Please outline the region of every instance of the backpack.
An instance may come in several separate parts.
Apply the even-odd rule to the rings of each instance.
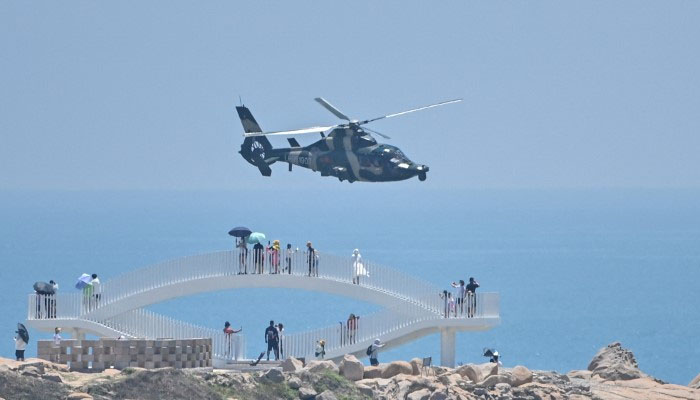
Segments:
[[[372,345],[371,345],[367,348],[366,353],[366,355],[369,356],[371,356],[372,352]]]

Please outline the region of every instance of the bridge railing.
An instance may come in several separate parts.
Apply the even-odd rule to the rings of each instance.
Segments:
[[[441,312],[441,308],[434,301],[435,293],[440,293],[440,289],[435,285],[409,276],[397,270],[364,259],[361,264],[354,263],[350,256],[340,257],[325,253],[317,252],[311,257],[307,251],[292,251],[288,253],[284,248],[277,254],[266,252],[259,253],[253,250],[243,251],[237,249],[232,251],[225,251],[185,257],[171,260],[128,272],[102,283],[100,293],[78,292],[53,295],[55,300],[54,308],[56,312],[66,318],[72,318],[136,294],[177,283],[204,278],[258,273],[278,274],[281,280],[284,275],[305,276],[312,275],[320,278],[356,284],[389,294],[437,313]],[[49,303],[42,308],[40,297],[29,303],[29,319],[48,317]]]
[[[245,336],[238,334],[228,335],[221,331],[184,322],[143,309],[137,309],[116,316],[100,323],[118,331],[123,332],[132,337],[160,339],[170,338],[175,339],[198,338],[211,338],[213,346],[213,358],[228,360],[238,360],[246,358],[246,345]]]
[[[313,330],[285,335],[282,345],[284,356],[306,357],[315,355],[319,340],[325,340],[325,351],[329,352],[341,349],[347,346],[362,342],[371,341],[408,326],[422,321],[443,319],[445,315],[427,314],[407,315],[396,308],[382,310],[367,316],[360,316],[353,322],[341,321],[337,324]],[[473,313],[452,313],[446,318],[497,318],[499,314],[499,293],[476,293],[475,300],[476,306],[472,309]]]

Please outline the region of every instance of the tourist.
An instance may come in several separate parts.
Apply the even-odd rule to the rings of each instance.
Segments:
[[[284,359],[284,327],[282,323],[278,323],[277,327],[279,340],[279,354],[281,359]]]
[[[223,332],[224,332],[226,336],[226,340],[227,348],[226,353],[225,353],[227,356],[231,354],[232,336],[234,334],[238,333],[242,331],[242,327],[238,330],[234,330],[231,326],[230,322],[226,321],[224,325],[224,327]]]
[[[247,274],[247,256],[248,252],[247,243],[247,236],[236,240],[237,242],[236,247],[239,253],[239,274]]]
[[[321,339],[317,341],[317,346],[315,351],[315,355],[317,358],[324,359],[326,353],[325,350],[325,340]]]
[[[359,316],[357,316],[353,313],[351,313],[347,320],[346,324],[348,333],[349,344],[354,344],[355,342],[357,328]]]
[[[455,299],[452,297],[452,293],[448,292],[447,290],[443,290],[442,294],[440,294],[440,298],[444,298],[444,314],[445,318],[449,318],[452,313],[456,313]]]
[[[271,273],[275,274],[279,274],[280,254],[280,244],[279,240],[274,240],[270,251],[271,261]]]
[[[102,292],[101,287],[101,283],[97,275],[93,273],[91,276],[91,283],[93,291],[93,295],[94,302],[93,307],[97,307],[101,297]]]
[[[59,286],[58,285],[54,280],[50,280],[48,283],[52,285],[54,292],[52,295],[48,296],[48,318],[56,318],[56,298]]]
[[[264,246],[258,242],[253,246],[253,250],[254,266],[255,272],[253,273],[261,274],[263,273],[264,263]]]
[[[273,350],[274,352],[275,360],[279,360],[279,334],[274,324],[274,321],[271,320],[269,325],[265,331],[265,341],[267,344],[267,359],[269,362],[270,356],[270,351]]]
[[[380,339],[376,338],[378,339],[375,339],[373,344],[369,347],[368,351],[370,358],[370,364],[373,366],[378,366],[379,364],[377,357],[379,348],[381,348],[385,346],[385,344],[381,343]]]
[[[312,246],[312,244],[309,240],[306,245],[307,247],[308,264],[309,272],[309,276],[318,276],[318,271],[316,251]]]
[[[56,363],[60,363],[60,346],[62,338],[60,337],[61,328],[57,327],[55,329],[55,333],[53,337],[53,349],[54,347],[56,353],[55,355],[55,359],[51,361]]]
[[[19,330],[14,332],[18,334],[14,337],[15,343],[15,351],[16,361],[25,361],[24,355],[27,343],[24,340],[19,334]]]
[[[451,286],[456,289],[455,298],[456,298],[457,306],[461,315],[464,312],[463,307],[464,300],[466,296],[466,289],[464,280],[460,280],[458,285],[456,282],[452,282]]]
[[[351,257],[352,263],[353,284],[360,284],[360,276],[367,276],[369,275],[363,264],[361,255],[359,249],[355,249]]]
[[[286,252],[286,266],[288,274],[292,274],[292,259],[294,252],[292,248],[292,245],[288,243],[287,245]]]
[[[473,277],[469,277],[469,283],[466,287],[467,297],[467,305],[468,317],[474,317],[476,309],[476,296],[475,291],[480,285]]]
[[[86,310],[89,311],[91,310],[93,287],[91,282],[87,282],[85,286],[83,288],[83,304]]]

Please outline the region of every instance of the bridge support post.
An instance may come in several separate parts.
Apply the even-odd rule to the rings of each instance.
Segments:
[[[456,339],[456,329],[452,328],[443,328],[440,332],[441,357],[440,360],[442,366],[453,368],[455,367]]]

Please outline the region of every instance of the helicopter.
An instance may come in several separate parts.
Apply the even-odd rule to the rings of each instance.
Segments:
[[[340,181],[388,182],[405,180],[417,176],[420,181],[425,181],[430,167],[415,163],[406,157],[398,147],[380,143],[371,134],[387,139],[391,137],[363,126],[371,122],[462,101],[462,99],[455,99],[369,119],[362,120],[352,119],[321,97],[314,100],[344,122],[336,125],[320,126],[293,130],[264,132],[260,127],[247,107],[243,105],[235,107],[244,129],[244,141],[239,152],[246,161],[257,167],[263,176],[271,176],[272,171],[270,165],[276,162],[288,163],[289,172],[294,165],[320,172],[321,176],[337,177]],[[321,139],[307,146],[301,146],[295,138],[287,138],[290,148],[273,148],[266,136],[310,134],[320,133]]]

